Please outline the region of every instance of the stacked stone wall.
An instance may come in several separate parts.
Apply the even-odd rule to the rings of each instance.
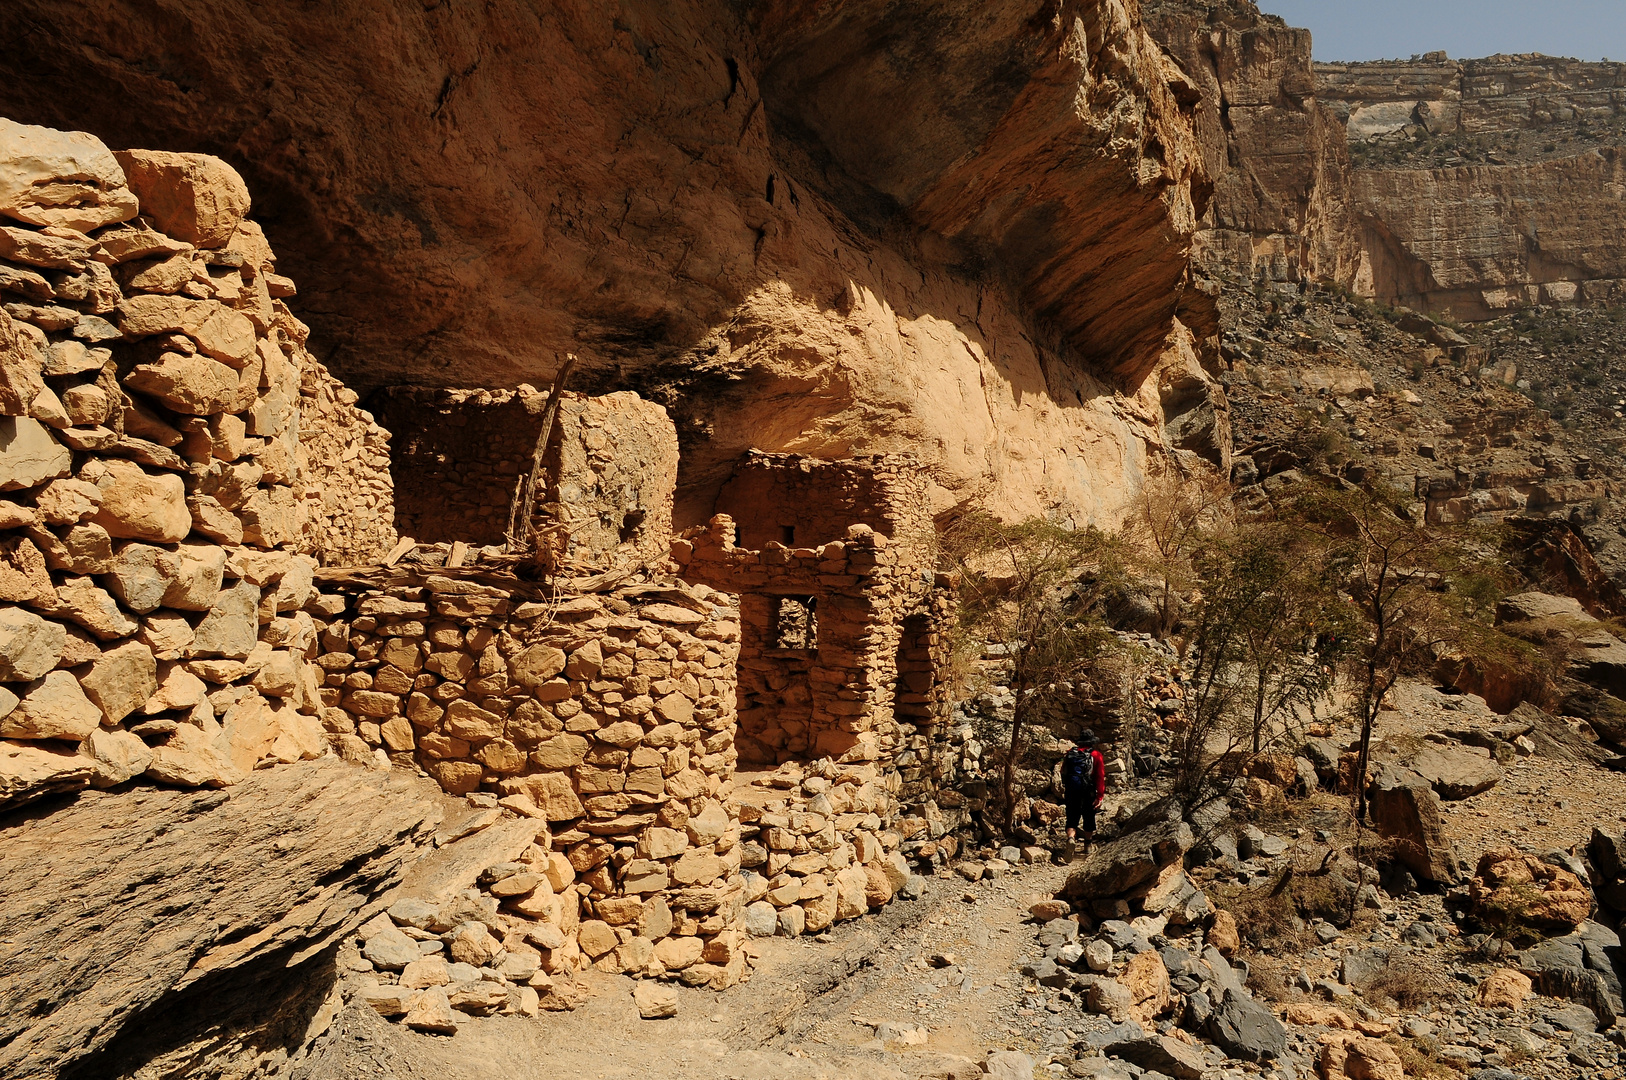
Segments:
[[[381,561],[396,543],[394,495],[389,452],[390,433],[375,422],[371,414],[357,407],[357,393],[342,384],[303,347],[307,330],[300,325],[291,337],[299,370],[299,473],[305,501],[306,545],[322,565],[363,565]]]
[[[342,478],[351,490],[377,490],[378,456],[363,459],[365,418],[342,400],[323,401],[323,375],[302,347],[306,332],[283,303],[293,284],[274,273],[274,255],[247,213],[249,193],[230,167],[209,156],[133,151],[114,155],[92,137],[0,122],[0,524],[0,805],[86,785],[113,786],[140,775],[171,784],[224,786],[264,763],[322,756],[328,749],[318,722],[320,670],[309,662],[317,647],[313,604],[314,530],[337,550],[377,548],[377,536],[349,536],[358,513],[311,521],[306,486]],[[314,450],[300,441],[304,384],[319,407]],[[338,444],[358,451],[350,463],[327,464],[322,457]],[[388,508],[386,494],[367,505]]]
[[[372,399],[384,424],[395,432],[398,531],[424,542],[462,541],[477,545],[503,543],[517,477],[530,468],[547,396],[524,386],[519,390],[455,390],[400,386],[381,389]],[[604,566],[636,559],[655,563],[664,558],[671,531],[678,458],[676,430],[664,409],[628,391],[593,397],[566,393],[544,460],[548,486],[539,499],[545,518],[569,524],[572,556]]]

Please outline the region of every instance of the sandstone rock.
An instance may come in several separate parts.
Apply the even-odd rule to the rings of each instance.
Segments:
[[[93,579],[88,577],[67,578],[56,590],[56,603],[50,612],[55,616],[67,619],[83,627],[100,640],[106,641],[133,635],[140,627],[140,623],[123,612],[110,594],[96,585]]]
[[[91,786],[100,789],[110,788],[142,774],[151,764],[154,754],[141,738],[127,731],[98,729],[90,733],[80,745],[80,754],[94,762],[94,773],[90,781]]]
[[[1379,1040],[1355,1033],[1339,1032],[1329,1037],[1322,1047],[1320,1066],[1324,1080],[1405,1080],[1404,1065],[1396,1050]]]
[[[13,682],[39,679],[56,667],[66,643],[67,633],[64,627],[21,608],[0,607],[0,681]]]
[[[61,570],[80,575],[105,573],[110,568],[112,559],[112,544],[106,530],[92,522],[71,527],[59,538],[49,530],[39,527],[30,528],[27,534],[30,540],[40,548],[50,569]]]
[[[443,988],[436,986],[414,992],[409,1001],[409,1006],[402,1020],[403,1024],[415,1030],[438,1034],[455,1034],[459,1027],[449,997]]]
[[[76,524],[93,516],[99,508],[102,500],[100,489],[96,485],[82,481],[64,478],[53,480],[41,487],[35,496],[35,503],[41,519],[50,524],[63,525]]]
[[[1520,1009],[1532,991],[1532,981],[1518,970],[1502,969],[1491,974],[1481,981],[1477,993],[1478,1004],[1483,1008],[1504,1008],[1514,1010]]]
[[[411,989],[398,985],[380,985],[376,983],[365,983],[357,991],[357,999],[384,1017],[394,1017],[404,1015],[410,1006],[412,995]]]
[[[56,744],[0,740],[0,809],[20,805],[48,795],[80,790],[87,786],[96,772],[94,764],[79,756],[73,749]]]
[[[127,187],[124,172],[106,146],[92,135],[20,124],[0,117],[0,214],[37,226],[59,226],[83,232],[135,218],[138,211],[137,196]]]
[[[146,704],[158,689],[156,662],[150,649],[140,642],[130,641],[103,653],[79,681],[86,695],[100,710],[109,726],[117,723]]]
[[[225,246],[250,208],[250,194],[241,177],[227,163],[211,155],[132,150],[115,153],[130,187],[140,201],[141,210],[163,233],[202,248],[217,248]]]
[[[1155,1026],[1155,1019],[1167,1012],[1170,1005],[1170,983],[1169,974],[1159,954],[1154,950],[1147,950],[1132,958],[1119,979],[1130,995],[1129,1016],[1148,1030]]]
[[[565,653],[556,647],[545,645],[535,645],[515,655],[510,662],[509,675],[513,681],[523,687],[534,690],[553,678],[565,669],[566,661]]]
[[[167,351],[155,362],[137,365],[124,380],[125,386],[156,398],[172,411],[183,414],[201,416],[224,412],[232,406],[237,395],[238,376],[232,368],[201,353],[186,355]]]
[[[731,824],[729,816],[720,803],[713,799],[707,799],[700,813],[690,816],[686,824],[689,839],[693,844],[701,846],[713,844],[724,836]]]
[[[1475,875],[1468,885],[1468,911],[1483,924],[1547,936],[1572,931],[1590,916],[1592,900],[1590,890],[1572,873],[1511,847],[1491,848],[1481,855]]]
[[[31,337],[19,331],[13,324],[9,315],[0,308],[0,414],[14,416],[29,416],[36,398],[47,389],[41,375],[41,356]]]
[[[1502,780],[1503,772],[1487,748],[1471,746],[1444,746],[1426,741],[1407,761],[1407,767],[1428,781],[1441,798],[1448,801],[1465,799],[1489,789]]]
[[[50,386],[42,385],[35,394],[27,410],[27,415],[51,428],[59,430],[69,428],[72,423],[60,398]],[[61,438],[65,442],[69,442],[65,433]]]
[[[50,671],[42,678],[19,687],[20,699],[16,707],[0,721],[0,738],[57,739],[78,742],[97,729],[102,721],[102,710],[87,697],[79,682],[69,671]]]
[[[1102,978],[1091,982],[1086,991],[1086,1005],[1091,1012],[1105,1016],[1116,1024],[1129,1020],[1134,1004],[1132,992],[1120,981]]]
[[[215,656],[236,659],[247,657],[257,643],[260,590],[246,581],[241,581],[219,592],[208,612],[195,628],[195,637],[188,653],[197,656]]]
[[[640,1017],[647,1020],[671,1018],[676,1016],[678,1011],[678,995],[676,989],[647,981],[641,981],[634,988],[633,995]]]
[[[1516,622],[1543,619],[1567,619],[1579,624],[1597,621],[1585,611],[1578,600],[1567,596],[1560,596],[1537,592],[1526,592],[1507,597],[1499,602],[1496,609],[1497,622]]]
[[[0,491],[33,487],[47,480],[68,475],[72,466],[72,455],[68,448],[55,440],[48,429],[37,420],[23,416],[0,416]]]
[[[187,498],[188,509],[193,521],[193,528],[204,536],[221,544],[239,545],[243,539],[243,527],[241,521],[214,498],[206,495],[192,495]]]
[[[774,936],[778,930],[778,909],[771,903],[762,899],[746,906],[744,914],[744,928],[748,934],[758,937]]]
[[[102,496],[101,506],[92,521],[104,528],[110,536],[166,543],[184,539],[191,528],[191,515],[186,506],[184,481],[174,474],[151,475],[134,463],[111,459],[106,461],[104,474],[97,484]]]
[[[1441,818],[1438,798],[1426,780],[1411,771],[1385,764],[1378,768],[1369,788],[1369,814],[1380,834],[1394,841],[1394,857],[1419,878],[1443,884],[1453,884],[1458,879],[1455,856]]]

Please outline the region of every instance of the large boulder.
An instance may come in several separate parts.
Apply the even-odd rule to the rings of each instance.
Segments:
[[[1590,623],[1598,621],[1586,612],[1578,600],[1567,596],[1559,596],[1538,592],[1526,592],[1507,597],[1499,602],[1496,609],[1496,619],[1498,623],[1511,623],[1547,619],[1560,619],[1571,620],[1577,623]]]
[[[233,168],[219,158],[203,154],[142,150],[129,150],[114,155],[139,199],[142,212],[165,234],[203,248],[225,247],[250,207],[250,197],[246,184]]]
[[[1380,1040],[1352,1032],[1334,1032],[1323,1045],[1320,1060],[1321,1073],[1324,1080],[1406,1080],[1403,1062],[1396,1050]]]
[[[1205,1073],[1205,1061],[1202,1052],[1196,1047],[1172,1038],[1154,1035],[1117,1041],[1102,1047],[1105,1056],[1120,1058],[1148,1070],[1155,1070],[1178,1080],[1198,1080]]]
[[[1287,1049],[1287,1031],[1275,1015],[1250,997],[1227,987],[1208,1020],[1206,1030],[1210,1038],[1231,1056],[1250,1061],[1259,1062],[1280,1059]]]
[[[93,135],[20,124],[0,117],[0,214],[38,227],[58,226],[83,232],[134,218],[139,211],[137,196],[127,187],[125,174],[107,147]]]
[[[1417,752],[1408,758],[1407,766],[1430,783],[1440,798],[1449,801],[1462,800],[1487,790],[1502,780],[1503,772],[1488,749],[1475,746],[1443,745],[1427,741]]]
[[[1496,847],[1483,853],[1467,890],[1465,911],[1480,924],[1529,939],[1572,933],[1590,916],[1592,894],[1574,873],[1512,847]]]
[[[1393,841],[1394,858],[1420,879],[1442,884],[1454,884],[1458,878],[1455,852],[1445,831],[1438,798],[1429,782],[1414,772],[1387,763],[1379,766],[1369,785],[1368,804],[1371,821],[1381,835]]]
[[[1178,817],[1166,818],[1154,821],[1096,848],[1083,865],[1068,876],[1061,895],[1068,900],[1080,900],[1116,896],[1156,879],[1164,868],[1181,860],[1195,842],[1191,827]]]

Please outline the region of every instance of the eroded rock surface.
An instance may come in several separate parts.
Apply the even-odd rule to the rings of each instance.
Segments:
[[[105,1077],[153,1060],[201,1068],[204,1062],[298,1046],[333,977],[328,947],[376,911],[440,820],[439,791],[406,773],[370,773],[330,759],[257,772],[230,790],[204,793],[145,787],[113,792],[84,792],[68,804],[49,802],[0,820],[0,1071],[9,1076]]]

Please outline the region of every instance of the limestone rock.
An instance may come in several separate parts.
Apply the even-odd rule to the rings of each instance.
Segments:
[[[101,711],[110,727],[144,706],[158,689],[156,663],[150,648],[137,641],[130,641],[103,653],[80,680],[84,693]]]
[[[41,375],[41,355],[30,337],[20,332],[13,324],[9,314],[0,309],[0,414],[14,416],[29,416],[35,399],[47,389]]]
[[[67,447],[56,441],[48,429],[37,420],[24,416],[0,416],[0,491],[33,487],[47,480],[68,475],[72,466],[72,455]]]
[[[96,771],[93,764],[80,756],[71,748],[51,743],[20,742],[0,739],[0,809],[10,808],[52,794],[81,790],[89,784]]]
[[[56,590],[56,604],[51,610],[52,614],[72,621],[83,627],[100,640],[106,641],[133,635],[141,624],[121,610],[111,594],[96,585],[93,579],[88,577],[67,578]]]
[[[124,380],[127,387],[152,396],[174,412],[200,416],[224,412],[231,407],[237,395],[238,376],[232,368],[201,353],[187,355],[167,351],[155,362],[137,365]]]
[[[1369,787],[1369,810],[1372,821],[1381,835],[1395,841],[1394,857],[1421,879],[1451,885],[1457,881],[1456,858],[1441,817],[1438,798],[1426,780],[1410,771],[1386,764],[1380,766]]]
[[[179,569],[179,562],[173,553],[163,548],[131,541],[116,548],[107,576],[109,588],[125,607],[139,614],[147,614],[160,606]]]
[[[59,226],[83,232],[135,218],[138,211],[137,196],[127,187],[124,172],[106,146],[92,135],[21,124],[0,117],[0,214],[37,226]]]
[[[49,621],[23,608],[3,607],[0,611],[0,681],[31,681],[42,677],[56,667],[66,643],[67,631],[61,624]]]
[[[163,233],[202,248],[224,248],[250,208],[250,194],[241,177],[225,162],[211,155],[142,150],[116,152],[117,163],[122,166],[128,183],[138,197],[143,215],[151,219]]]
[[[1242,947],[1237,923],[1234,916],[1228,911],[1221,909],[1214,912],[1211,925],[1205,937],[1206,943],[1217,950],[1222,956],[1230,957]]]
[[[195,638],[189,650],[191,655],[207,657],[214,656],[235,659],[246,658],[258,642],[258,613],[260,590],[247,581],[239,580],[236,584],[219,592],[208,612],[195,628]]]
[[[1165,819],[1157,821],[1094,849],[1083,866],[1069,874],[1062,895],[1071,900],[1117,895],[1155,878],[1163,868],[1179,860],[1194,842],[1190,826],[1182,821]]]
[[[1502,780],[1503,772],[1487,748],[1471,746],[1445,746],[1432,742],[1425,742],[1416,753],[1408,756],[1407,767],[1428,781],[1441,798],[1448,801],[1465,799],[1489,789]]]
[[[20,702],[0,722],[0,738],[55,739],[78,742],[100,726],[103,712],[86,696],[79,683],[70,672],[57,670],[19,689]]]
[[[1034,1073],[1035,1063],[1029,1055],[1018,1051],[994,1051],[989,1054],[984,1066],[984,1073],[991,1080],[1032,1080]]]
[[[1148,950],[1133,957],[1118,980],[1129,990],[1129,1016],[1148,1030],[1155,1026],[1155,1019],[1167,1012],[1170,1005],[1170,983],[1169,974],[1159,953],[1154,950]]]
[[[1274,1015],[1253,999],[1231,988],[1226,988],[1206,1026],[1209,1036],[1231,1056],[1257,1062],[1281,1059],[1287,1048],[1287,1031]]]
[[[94,762],[94,773],[90,782],[91,786],[100,789],[113,787],[144,773],[152,762],[153,752],[140,737],[122,729],[114,730],[99,729],[90,733],[80,745],[80,754]]]
[[[1203,1055],[1196,1047],[1169,1037],[1159,1036],[1148,1036],[1111,1042],[1101,1049],[1104,1054],[1131,1062],[1145,1069],[1155,1070],[1179,1080],[1199,1080],[1205,1070]]]
[[[41,519],[50,524],[61,525],[76,524],[93,516],[99,508],[102,500],[100,489],[94,484],[72,479],[56,479],[46,484],[35,494],[35,503]]]
[[[181,723],[164,745],[154,748],[153,759],[145,773],[156,780],[181,787],[224,787],[241,780],[244,774],[217,750],[214,739],[200,728],[188,723]]]
[[[105,1073],[88,1058],[138,1030],[148,1053],[167,1053],[191,1038],[189,1031],[144,1022],[197,999],[182,989],[202,972],[211,1017],[232,1016],[252,1029],[283,1016],[310,977],[325,997],[328,985],[307,969],[394,887],[432,833],[439,795],[429,783],[400,773],[367,773],[334,760],[257,772],[225,794],[140,787],[131,790],[86,793],[40,822],[9,821],[0,836],[0,877],[10,886],[0,898],[0,923],[33,960],[0,982],[0,1075],[27,1075],[40,1060]],[[209,1035],[193,1049],[212,1057],[239,1036],[230,1031]],[[199,890],[198,883],[215,875],[234,884],[226,890]],[[36,1015],[24,1015],[23,1001],[44,1004]],[[23,904],[40,905],[24,918]]]
[[[97,484],[102,496],[101,506],[93,521],[104,528],[110,536],[165,543],[183,540],[191,528],[192,519],[185,502],[185,485],[181,477],[173,474],[150,475],[135,463],[115,459],[104,462],[105,472]]]
[[[163,607],[187,611],[207,611],[213,606],[223,583],[227,555],[218,545],[198,542],[180,543],[175,552],[176,560],[175,571],[162,597]]]

